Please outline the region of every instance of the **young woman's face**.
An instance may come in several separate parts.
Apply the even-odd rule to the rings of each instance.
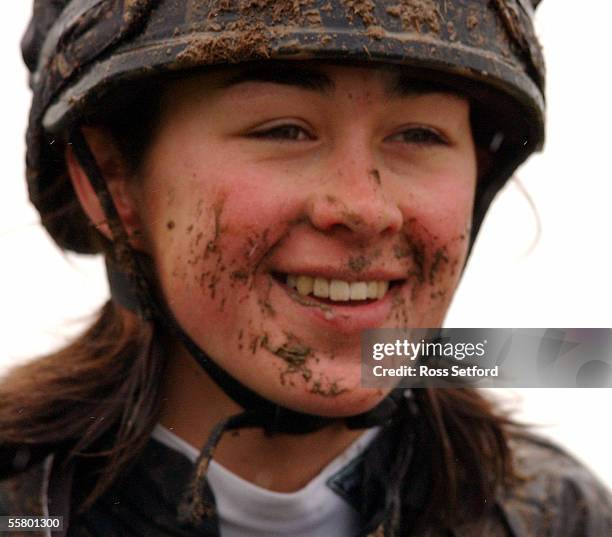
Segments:
[[[385,397],[382,391],[360,387],[360,332],[371,327],[440,327],[455,290],[467,252],[477,171],[467,101],[453,94],[424,90],[394,69],[379,69],[296,62],[280,65],[238,67],[174,82],[165,95],[160,126],[146,155],[135,194],[140,202],[144,235],[158,271],[159,281],[167,301],[182,327],[218,363],[232,375],[265,397],[294,409],[326,415],[348,415],[366,411]]]

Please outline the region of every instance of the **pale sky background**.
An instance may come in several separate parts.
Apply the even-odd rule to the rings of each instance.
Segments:
[[[536,18],[538,34],[543,42],[548,65],[548,142],[544,153],[533,158],[517,173],[536,206],[543,227],[537,244],[533,245],[537,232],[535,215],[518,188],[511,183],[496,200],[482,229],[466,273],[445,325],[452,327],[612,327],[612,242],[609,235],[612,230],[612,134],[609,23],[612,18],[612,2],[592,0],[577,2],[544,0]],[[59,346],[82,327],[94,310],[106,300],[107,290],[100,260],[60,254],[38,224],[37,215],[27,202],[24,175],[24,134],[29,101],[25,69],[20,61],[19,42],[30,13],[31,1],[21,0],[4,9],[0,38],[0,64],[2,68],[0,145],[4,172],[0,189],[0,250],[3,256],[0,283],[0,368]],[[608,413],[612,410],[612,390],[573,390],[518,390],[500,393],[516,407],[520,418],[539,425],[541,430],[558,440],[596,471],[612,487],[612,438]]]

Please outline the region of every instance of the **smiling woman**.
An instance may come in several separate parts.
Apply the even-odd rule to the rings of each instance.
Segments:
[[[360,333],[367,328],[437,327],[442,324],[480,224],[492,198],[517,166],[543,142],[543,63],[526,2],[401,2],[392,8],[381,2],[161,2],[115,4],[37,1],[23,51],[31,71],[34,95],[28,142],[28,177],[31,195],[49,232],[64,249],[105,253],[112,297],[94,326],[67,348],[13,371],[0,387],[0,469],[9,478],[0,485],[0,511],[61,514],[72,535],[366,536],[479,534],[524,536],[537,526],[554,535],[594,535],[611,524],[609,500],[594,479],[560,450],[525,434],[474,390],[377,390],[360,384]],[[31,506],[31,490],[42,483],[42,505]]]
[[[227,372],[265,397],[285,406],[325,415],[348,415],[370,409],[384,394],[360,388],[360,331],[378,326],[440,326],[466,256],[476,177],[476,166],[467,101],[441,93],[394,97],[386,90],[397,82],[397,73],[388,70],[335,66],[311,66],[299,74],[300,84],[257,81],[240,76],[241,82],[228,84],[235,71],[201,75],[171,84],[163,96],[159,126],[144,157],[137,182],[125,177],[126,185],[135,185],[131,213],[123,216],[142,232],[142,247],[152,257],[160,286],[180,326]],[[285,383],[278,350],[296,345],[309,349],[310,376]],[[110,159],[96,159],[109,165],[102,175],[120,181],[110,170],[126,169]],[[307,75],[314,69],[327,91],[313,90]],[[364,291],[371,282],[377,284],[376,298],[366,302]],[[317,278],[318,295],[327,287],[328,300],[307,291]],[[419,261],[407,238],[422,245]],[[103,221],[104,215],[90,210],[91,221]],[[333,388],[339,392],[336,398],[320,397]],[[437,252],[443,252],[443,261],[433,267]],[[296,282],[296,291],[286,284],[291,276]],[[89,192],[80,199],[96,199]],[[436,273],[425,279],[423,271]]]

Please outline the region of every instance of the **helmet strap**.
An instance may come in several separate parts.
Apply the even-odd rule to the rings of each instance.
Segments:
[[[71,133],[69,142],[76,158],[84,172],[94,191],[100,204],[111,232],[114,258],[119,265],[123,267],[133,289],[131,299],[141,317],[146,320],[151,320],[154,316],[153,311],[152,294],[147,280],[134,250],[131,245],[128,234],[123,225],[110,191],[96,160],[80,128],[76,128]]]

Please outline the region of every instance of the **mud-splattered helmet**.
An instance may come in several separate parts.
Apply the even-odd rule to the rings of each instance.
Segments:
[[[489,153],[491,163],[479,177],[473,228],[473,239],[492,199],[515,170],[531,153],[541,148],[544,137],[544,66],[541,50],[534,34],[532,16],[537,0],[409,0],[393,1],[357,0],[34,0],[34,14],[22,43],[23,55],[31,73],[33,99],[27,138],[27,174],[30,198],[41,214],[43,224],[61,247],[80,252],[96,251],[86,230],[88,222],[77,201],[66,172],[62,133],[105,97],[139,79],[207,66],[270,59],[323,59],[391,63],[406,66],[417,76],[455,87],[469,96],[475,109],[482,111],[472,117],[477,145]]]

